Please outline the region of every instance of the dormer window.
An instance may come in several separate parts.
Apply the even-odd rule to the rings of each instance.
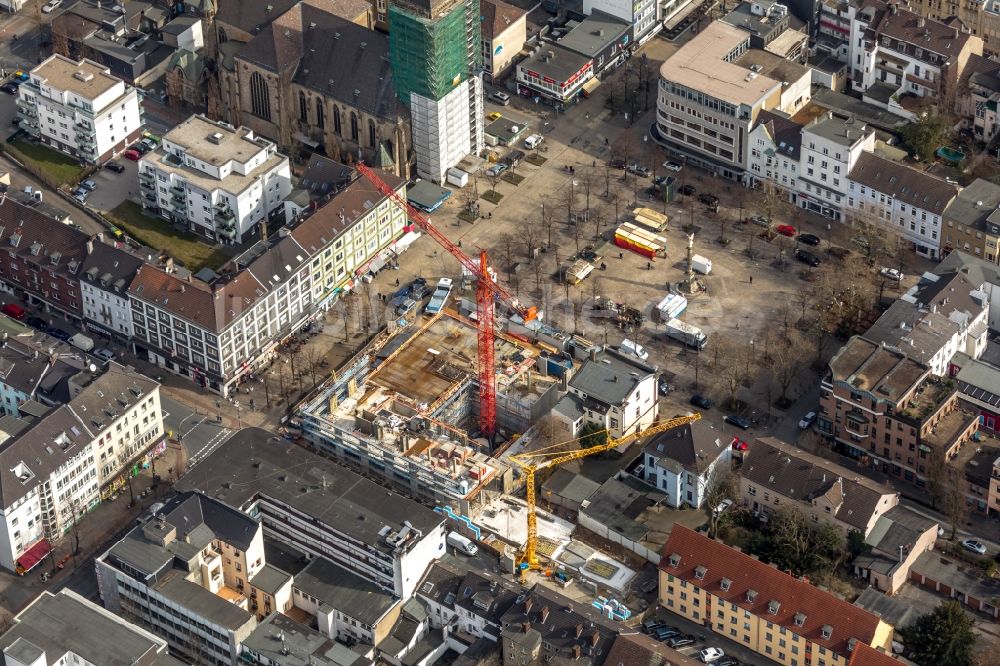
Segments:
[[[670,555],[669,560],[669,564],[671,567],[675,567],[679,566],[681,560],[681,556],[675,553]]]
[[[694,573],[695,574],[695,578],[703,581],[707,572],[707,568],[703,566],[697,566]]]
[[[848,651],[853,652],[855,648],[857,641],[857,639],[852,637],[848,640],[848,644],[847,645]]]
[[[771,600],[768,604],[768,612],[773,615],[777,614],[780,609],[781,603],[775,600]]]
[[[746,600],[751,603],[755,602],[757,595],[757,591],[752,589],[748,589],[746,595]]]
[[[802,613],[797,613],[794,617],[794,621],[795,625],[799,627],[803,627],[807,616]]]
[[[727,578],[723,578],[720,582],[720,586],[723,591],[729,591],[731,586],[732,581]]]
[[[827,624],[822,626],[821,633],[823,639],[829,639],[832,637],[832,633],[833,629],[831,625]]]

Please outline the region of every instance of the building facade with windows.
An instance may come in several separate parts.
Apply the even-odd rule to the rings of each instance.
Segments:
[[[801,143],[801,158],[798,203],[802,208],[835,220],[843,219],[845,206],[849,205],[848,198],[850,187],[849,176],[862,155],[875,148],[875,131],[850,117],[837,116],[829,112],[803,128]]]
[[[120,248],[105,243],[99,238],[95,240],[88,240],[86,244],[87,253],[79,273],[84,323],[89,330],[102,336],[118,341],[130,341],[132,336],[131,308],[128,290],[133,278],[143,264],[142,260]]]
[[[941,231],[942,237],[941,256],[945,256],[956,250],[968,253],[995,265],[1000,263],[1000,186],[984,179],[978,178],[967,186],[961,189],[945,208],[942,216]]]
[[[857,646],[863,644],[885,653],[891,652],[893,627],[875,615],[807,582],[681,525],[675,525],[666,544],[660,567],[660,603],[666,610],[699,624],[783,666],[847,666]]]
[[[576,404],[576,408],[583,416],[582,420],[571,425],[571,436],[576,436],[581,426],[586,423],[593,423],[608,431],[609,437],[616,438],[644,430],[655,422],[659,414],[659,402],[657,396],[657,373],[654,367],[648,365],[636,357],[611,349],[605,349],[592,355],[569,381],[567,398]]]
[[[932,259],[940,259],[942,242],[942,216],[960,190],[956,185],[933,175],[866,152],[860,156],[849,172],[848,201],[852,215],[867,223],[879,225],[901,236],[917,254]]]
[[[965,408],[958,400],[959,394],[952,382],[932,375],[930,367],[911,358],[899,350],[856,336],[830,360],[830,373],[822,380],[817,430],[831,441],[836,450],[888,475],[924,488],[932,466],[945,465],[957,455],[959,449],[970,442],[979,425],[978,416]]]
[[[143,156],[139,163],[139,183],[144,208],[155,209],[162,217],[187,226],[190,231],[225,244],[241,244],[254,234],[262,238],[260,225],[266,225],[275,211],[282,212],[284,200],[291,191],[289,159],[278,152],[274,143],[256,136],[249,128],[236,128],[196,115],[165,133],[161,147]]]
[[[20,128],[55,149],[91,164],[99,164],[127,148],[129,144],[140,137],[142,129],[141,109],[138,92],[111,74],[108,68],[86,59],[77,62],[55,53],[33,69],[28,80],[19,87],[17,103]]]
[[[501,0],[481,0],[480,9],[482,16],[482,46],[484,77],[493,83],[504,77],[508,72],[523,48],[527,37],[526,20],[528,12]]]
[[[98,590],[105,608],[164,636],[174,653],[193,662],[225,666],[237,663],[242,639],[250,635],[257,624],[257,617],[250,612],[248,593],[251,580],[265,567],[263,532],[259,523],[231,507],[198,493],[181,493],[166,504],[157,514],[138,526],[96,559]]]
[[[381,194],[369,180],[360,177],[335,196],[326,205],[264,243],[259,243],[235,260],[236,273],[214,279],[211,283],[150,265],[139,269],[129,290],[135,347],[152,362],[226,396],[240,379],[270,359],[277,345],[331,305],[338,295],[383,266],[401,246],[406,221],[405,212]],[[405,183],[387,173],[382,177],[399,191]]]
[[[731,468],[732,452],[732,438],[701,421],[679,427],[653,437],[646,446],[644,451],[645,463],[643,478],[666,495],[665,503],[674,508],[688,507],[700,508],[713,482]]]

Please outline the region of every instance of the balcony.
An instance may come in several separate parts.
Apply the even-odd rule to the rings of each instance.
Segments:
[[[227,219],[229,220],[218,221],[216,226],[220,229],[235,229],[235,221],[232,219]]]
[[[82,137],[96,137],[96,128],[78,123],[74,125],[74,127],[78,140]]]
[[[178,193],[183,195],[186,191],[184,186],[182,185],[174,185],[169,189],[173,192]]]
[[[222,236],[232,239],[236,237],[236,232],[234,228],[225,228],[223,227],[218,229],[218,233]]]
[[[28,102],[19,98],[15,101],[19,111],[26,116],[37,117],[38,114],[36,105],[32,102]]]
[[[214,216],[217,221],[221,222],[225,222],[234,220],[235,216],[232,210],[228,208],[223,210],[217,209]]]

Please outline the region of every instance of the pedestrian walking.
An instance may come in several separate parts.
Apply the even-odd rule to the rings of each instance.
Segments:
[[[619,258],[622,259],[623,259],[623,252],[619,252]]]
[[[400,285],[400,281],[399,278],[396,278],[395,281],[395,285],[398,286]]]
[[[753,281],[753,277],[751,274],[749,277],[749,282],[752,286]]]
[[[651,267],[651,262],[647,261],[647,270],[651,270],[652,266]]]

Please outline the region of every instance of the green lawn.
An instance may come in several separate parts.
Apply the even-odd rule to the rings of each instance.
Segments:
[[[193,234],[178,231],[168,222],[162,219],[147,216],[140,205],[131,201],[125,201],[107,214],[108,218],[125,232],[147,246],[163,250],[194,273],[204,267],[217,269],[230,259],[227,254],[209,244],[208,241]]]
[[[60,184],[75,184],[81,177],[85,168],[80,166],[77,160],[52,149],[41,144],[31,143],[19,138],[10,145],[26,158],[35,164],[39,170],[49,174]]]

